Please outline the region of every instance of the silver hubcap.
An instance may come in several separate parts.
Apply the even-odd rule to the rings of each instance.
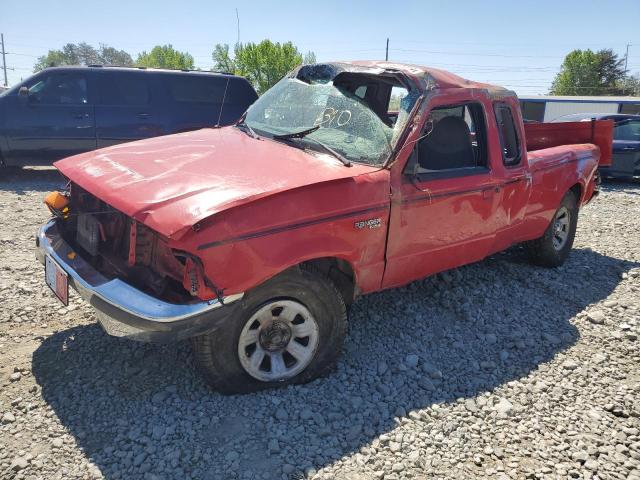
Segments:
[[[268,382],[282,381],[293,377],[303,371],[311,361],[317,348],[319,335],[317,323],[307,308],[302,304],[292,300],[272,301],[259,309],[246,323],[239,337],[238,353],[241,364],[247,373],[258,380]]]
[[[555,218],[553,228],[553,248],[560,251],[566,243],[569,235],[570,219],[570,211],[565,207],[561,207],[558,211]]]

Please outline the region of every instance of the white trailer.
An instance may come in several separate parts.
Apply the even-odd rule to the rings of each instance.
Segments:
[[[541,122],[548,122],[565,115],[577,113],[617,113],[640,114],[640,97],[617,96],[526,96],[519,97],[522,113],[525,120]]]

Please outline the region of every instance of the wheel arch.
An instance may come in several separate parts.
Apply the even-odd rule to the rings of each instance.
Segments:
[[[342,295],[345,302],[348,305],[352,304],[358,294],[356,271],[348,260],[337,257],[321,257],[302,262],[297,265],[309,265],[314,267],[327,276],[331,280]]]
[[[581,182],[578,182],[574,184],[574,185],[570,187],[569,191],[573,192],[576,196],[578,202],[578,206],[582,205],[582,200],[584,189],[584,187]]]

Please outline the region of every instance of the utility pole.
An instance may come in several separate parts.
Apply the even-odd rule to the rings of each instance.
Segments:
[[[4,77],[4,87],[8,87],[7,69],[5,51],[4,42],[4,38],[2,33],[0,33],[0,41],[2,52],[3,65]]]
[[[389,38],[387,38],[386,41],[386,48],[385,61],[388,61],[389,42]]]
[[[239,15],[237,7],[235,10],[236,11],[237,23],[237,43],[235,44],[239,45],[240,43],[240,30]]]
[[[632,44],[627,44],[626,47],[625,60],[625,64],[624,68],[625,76],[626,78],[627,72],[628,56],[629,48],[631,45]]]

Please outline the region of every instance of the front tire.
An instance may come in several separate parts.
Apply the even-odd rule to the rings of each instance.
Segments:
[[[195,359],[200,370],[209,384],[216,390],[226,394],[247,393],[267,388],[307,382],[326,374],[333,368],[341,351],[346,332],[347,316],[344,300],[330,279],[311,266],[299,266],[288,270],[252,290],[234,308],[225,325],[213,332],[194,338]]]
[[[576,231],[578,216],[578,201],[574,192],[569,190],[564,196],[558,209],[543,236],[538,239],[528,242],[527,247],[531,262],[537,265],[548,267],[557,267],[561,265],[566,261],[572,248]]]

